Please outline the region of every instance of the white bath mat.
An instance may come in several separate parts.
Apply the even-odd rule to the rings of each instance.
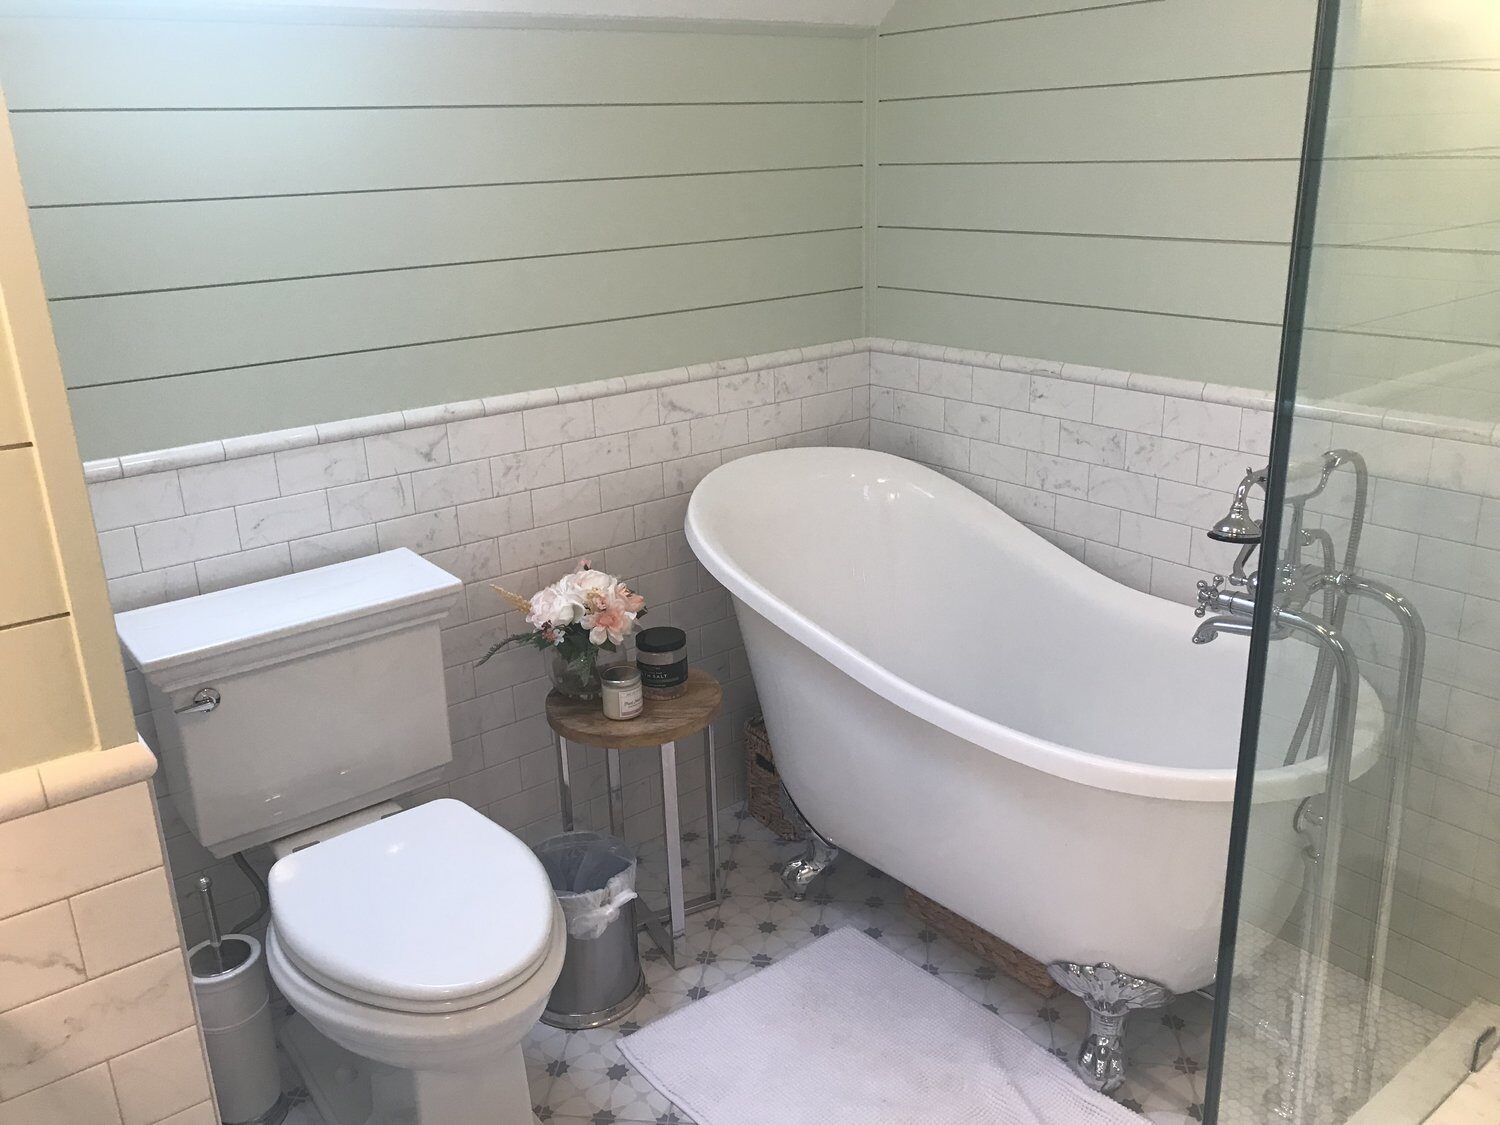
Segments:
[[[621,1041],[622,1053],[656,1088],[704,1125],[1141,1125],[1140,1117],[1083,1086],[1065,1064],[1000,1018],[854,928],[843,928],[754,975],[662,1019]]]

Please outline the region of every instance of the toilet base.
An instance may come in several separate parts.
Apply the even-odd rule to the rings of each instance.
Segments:
[[[307,1086],[313,1102],[328,1125],[540,1125],[532,1109],[522,1053],[519,1047],[495,1065],[475,1072],[417,1072],[398,1069],[359,1056],[322,1035],[303,1017],[295,1014],[281,1030],[281,1044]],[[496,1112],[503,1106],[517,1106],[513,1120],[501,1116]]]

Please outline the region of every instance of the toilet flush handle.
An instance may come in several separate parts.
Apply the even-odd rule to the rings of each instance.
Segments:
[[[205,687],[195,693],[189,705],[174,710],[174,714],[180,715],[212,712],[218,707],[221,701],[221,694],[215,688]]]

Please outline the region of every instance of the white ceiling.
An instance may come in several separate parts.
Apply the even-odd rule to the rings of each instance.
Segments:
[[[756,21],[791,22],[877,26],[893,6],[894,0],[375,0],[380,7],[475,11],[548,16],[749,20]],[[376,6],[369,0],[316,0],[320,4],[344,6]],[[278,0],[259,0],[271,4]]]
[[[143,0],[52,0],[53,9],[90,9],[123,13],[142,9],[210,17],[255,9],[313,16],[318,10],[342,12],[346,18],[359,10],[436,15],[611,19],[716,20],[874,27],[882,22],[895,0]],[[20,2],[0,0],[0,8],[45,6]]]

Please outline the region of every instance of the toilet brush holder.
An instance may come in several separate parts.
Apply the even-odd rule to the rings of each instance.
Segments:
[[[280,1125],[291,1107],[282,1092],[271,1013],[269,980],[261,943],[249,934],[220,935],[206,877],[199,883],[209,914],[211,938],[189,949],[189,965],[221,1120],[227,1125]]]

